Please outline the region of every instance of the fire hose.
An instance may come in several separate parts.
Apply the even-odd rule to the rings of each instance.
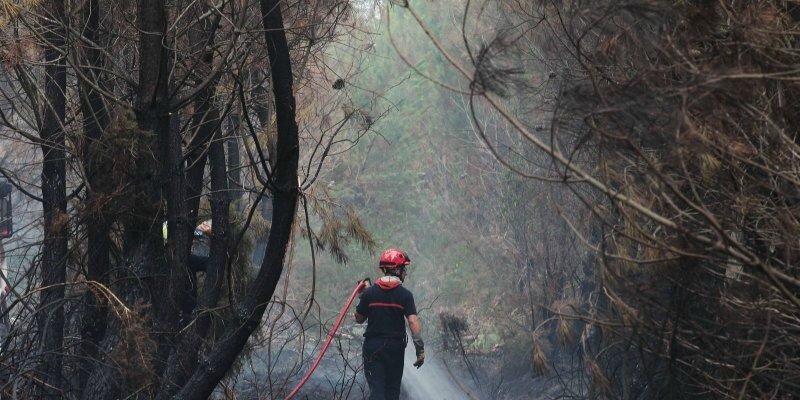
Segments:
[[[297,385],[285,399],[285,400],[289,400],[304,386],[319,364],[323,356],[327,350],[335,334],[338,330],[348,310],[359,291],[367,285],[368,279],[364,279],[357,284],[340,313],[323,346],[320,353],[310,368]]]

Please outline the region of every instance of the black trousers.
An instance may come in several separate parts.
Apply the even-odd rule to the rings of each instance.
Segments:
[[[363,348],[364,368],[367,382],[370,389],[370,400],[399,400],[404,361],[404,351],[406,344],[404,338],[380,337],[367,337],[364,342]]]
[[[193,254],[190,254],[187,262],[189,269],[193,272],[205,272],[209,261],[209,256],[201,256]]]

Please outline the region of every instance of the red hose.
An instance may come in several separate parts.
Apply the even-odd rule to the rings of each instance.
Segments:
[[[290,400],[304,385],[317,367],[328,348],[335,334],[338,330],[344,317],[359,291],[360,291],[362,287],[366,286],[366,280],[359,282],[351,294],[347,302],[339,315],[337,320],[329,334],[317,358],[309,370],[293,390],[284,400]]]

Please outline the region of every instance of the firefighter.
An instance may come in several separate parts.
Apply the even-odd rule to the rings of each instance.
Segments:
[[[403,372],[404,354],[407,341],[405,323],[407,319],[415,348],[417,360],[413,365],[418,368],[424,363],[424,346],[421,334],[422,330],[412,293],[401,285],[407,274],[406,267],[411,264],[408,255],[401,250],[389,249],[382,254],[379,261],[379,267],[384,275],[376,280],[375,284],[363,290],[354,316],[357,323],[367,322],[367,328],[364,335],[363,353],[365,376],[370,389],[370,400],[399,400]]]

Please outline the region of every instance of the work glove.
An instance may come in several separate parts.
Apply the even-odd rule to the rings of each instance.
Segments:
[[[419,368],[424,364],[425,357],[424,352],[419,352],[417,355],[417,360],[413,364],[414,367]]]
[[[421,338],[413,338],[413,342],[415,349],[417,359],[413,366],[417,368],[421,367],[424,363],[425,358],[424,351],[424,344]]]
[[[368,277],[360,281],[358,281],[359,285],[361,282],[365,282],[365,285],[359,289],[358,294],[359,298],[360,298],[364,291],[371,286],[371,281]]]

